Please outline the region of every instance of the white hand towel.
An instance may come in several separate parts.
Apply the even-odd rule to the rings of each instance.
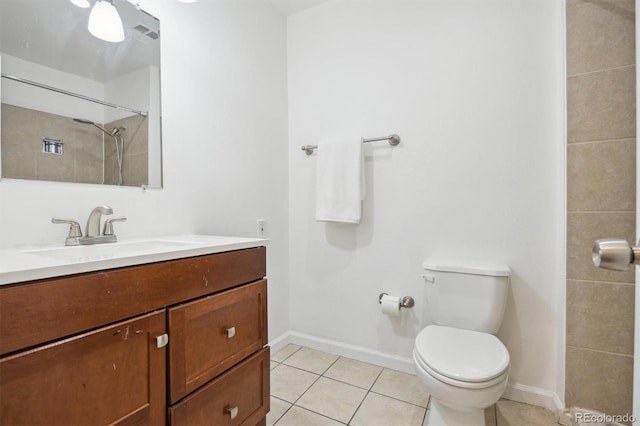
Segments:
[[[362,148],[362,140],[357,138],[340,140],[325,140],[318,143],[318,151],[316,181],[316,221],[340,222],[344,223],[359,224],[361,217],[361,205],[365,195],[364,168],[364,158]]]

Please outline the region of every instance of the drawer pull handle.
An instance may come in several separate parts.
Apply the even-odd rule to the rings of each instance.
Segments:
[[[156,344],[157,348],[161,348],[167,345],[169,340],[168,336],[169,335],[165,333],[165,334],[158,336],[154,339],[156,339]]]
[[[230,338],[234,337],[236,333],[236,331],[235,327],[229,327],[231,328],[227,328],[226,331],[227,337]]]
[[[228,414],[229,414],[231,419],[235,419],[237,417],[238,413],[238,408],[237,406],[235,407],[231,407],[227,409]]]

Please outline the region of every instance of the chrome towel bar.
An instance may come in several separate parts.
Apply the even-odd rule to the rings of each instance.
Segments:
[[[380,141],[387,140],[391,146],[395,146],[399,144],[401,139],[396,133],[391,135],[382,137],[370,138],[366,139],[362,137],[362,142],[365,143]],[[311,155],[314,151],[314,150],[318,148],[318,145],[306,145],[301,147],[301,150],[305,151],[306,155]]]

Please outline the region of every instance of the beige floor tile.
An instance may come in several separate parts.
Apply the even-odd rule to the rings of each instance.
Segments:
[[[278,362],[281,362],[293,354],[301,348],[301,346],[292,344],[289,344],[283,348],[282,349],[271,356],[271,360]]]
[[[417,405],[426,408],[429,399],[429,395],[418,380],[416,376],[388,369],[384,369],[373,386],[372,391],[384,395]]]
[[[270,370],[272,370],[279,365],[279,363],[272,361],[270,361]]]
[[[277,426],[339,426],[343,424],[321,415],[299,407],[294,405],[277,423]]]
[[[340,357],[324,374],[324,376],[366,389],[370,389],[371,387],[382,370],[382,367],[381,367],[347,358]]]
[[[348,423],[360,404],[367,394],[366,390],[330,379],[321,377],[295,404],[344,423]]]
[[[275,424],[282,416],[292,405],[292,404],[277,398],[271,397],[270,400],[270,411],[267,415],[267,426],[271,426]]]
[[[501,399],[496,404],[496,414],[497,426],[521,426],[525,425],[538,426],[548,426],[557,425],[557,417],[550,411],[543,408],[527,404]]]
[[[349,424],[355,426],[389,426],[393,425],[414,426],[421,426],[425,416],[426,409],[414,405],[381,395],[374,393],[369,393],[357,411],[353,419]]]
[[[303,347],[285,360],[282,362],[285,364],[312,372],[318,374],[322,374],[337,360],[338,356],[331,354]]]
[[[282,364],[271,370],[271,395],[289,402],[295,402],[316,380],[320,376],[295,368]]]

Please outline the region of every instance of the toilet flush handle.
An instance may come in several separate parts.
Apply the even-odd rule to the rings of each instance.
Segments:
[[[422,274],[420,276],[425,280],[423,281],[433,284],[435,284],[435,276],[426,274]]]

